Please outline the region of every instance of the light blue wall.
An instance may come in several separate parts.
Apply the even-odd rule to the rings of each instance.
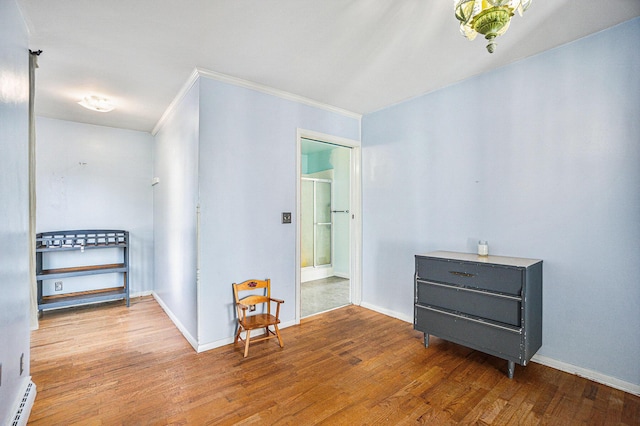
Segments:
[[[635,19],[620,26],[444,89],[363,117],[363,218],[364,222],[363,301],[412,319],[414,255],[436,249],[473,252],[478,238],[487,239],[491,253],[544,259],[544,342],[539,354],[636,385],[640,384],[640,284],[640,108],[640,19]]]
[[[196,244],[196,209],[198,200],[199,84],[197,81],[173,111],[160,131],[156,134],[154,157],[154,174],[161,182],[154,186],[154,240],[155,294],[172,314],[183,332],[187,334],[192,344],[197,344]]]
[[[153,138],[149,133],[59,120],[41,117],[37,117],[36,171],[37,195],[36,232],[85,229],[122,229],[130,231],[130,291],[133,296],[153,290],[153,191],[151,184],[153,165]],[[105,288],[121,285],[122,277],[118,274],[104,274],[88,277],[66,278],[63,283],[65,291],[80,291],[90,288]],[[79,261],[90,255],[99,263],[117,263],[121,255],[120,251],[114,249],[113,254],[103,250],[75,254]],[[45,294],[52,294],[53,280],[44,280],[43,285]],[[74,254],[67,252],[59,256],[69,265]],[[111,261],[103,258],[110,255],[115,256]]]
[[[292,212],[296,218],[296,130],[300,128],[355,140],[359,140],[359,120],[252,90],[201,77],[200,82],[200,140],[199,165],[201,216],[201,285],[199,299],[200,342],[204,345],[232,337],[234,329],[234,316],[231,283],[253,278],[271,278],[275,296],[286,300],[280,315],[284,323],[295,319],[295,277],[296,223],[281,225],[281,212]]]
[[[0,232],[0,287],[0,362],[2,366],[2,382],[0,388],[0,424],[11,424],[10,418],[13,414],[30,373],[29,290],[29,258],[31,254],[29,249],[28,152],[28,106],[29,96],[28,63],[29,59],[27,29],[16,4],[13,0],[0,0]],[[24,354],[25,371],[20,375],[20,356]]]

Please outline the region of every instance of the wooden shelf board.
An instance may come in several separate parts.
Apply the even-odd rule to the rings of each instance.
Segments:
[[[62,268],[48,269],[44,270],[37,274],[37,280],[52,279],[67,276],[86,275],[101,274],[119,272],[127,272],[127,268],[125,264],[121,263],[116,264],[108,264],[84,266]]]
[[[95,303],[114,300],[127,299],[127,293],[125,287],[120,287],[118,288],[111,288],[80,292],[70,293],[58,295],[44,296],[38,306],[38,310],[57,308],[91,303]]]

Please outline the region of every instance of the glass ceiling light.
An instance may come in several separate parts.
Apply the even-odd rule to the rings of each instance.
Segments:
[[[82,106],[88,109],[99,112],[107,112],[111,111],[116,107],[108,99],[104,98],[94,95],[84,96],[83,101],[77,102]]]
[[[460,21],[460,31],[467,39],[472,40],[476,37],[478,33],[483,34],[488,41],[487,49],[489,53],[493,53],[496,47],[495,38],[506,32],[509,26],[511,17],[517,9],[521,17],[531,4],[532,0],[454,0],[455,17]]]

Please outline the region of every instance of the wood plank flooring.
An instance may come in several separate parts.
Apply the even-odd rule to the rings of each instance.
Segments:
[[[492,425],[522,424],[593,425],[640,425],[640,398],[593,382],[534,363],[524,368],[517,365],[513,381],[507,378],[505,361],[433,337],[429,349],[423,347],[422,334],[413,330],[410,324],[359,307],[349,306],[303,320],[301,325],[282,330],[285,346],[282,350],[273,340],[252,344],[248,358],[243,359],[241,346],[229,345],[199,354],[195,353],[152,297],[133,299],[129,309],[120,303],[44,313],[39,330],[32,333],[31,373],[37,388],[37,398],[28,424],[39,425],[225,425],[236,424],[285,425],[469,424]]]

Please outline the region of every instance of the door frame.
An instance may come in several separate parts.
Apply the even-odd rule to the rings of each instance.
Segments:
[[[295,251],[296,255],[295,264],[296,290],[295,323],[299,325],[301,314],[301,200],[302,158],[302,139],[311,139],[316,141],[344,147],[351,149],[350,170],[350,212],[351,216],[350,237],[350,274],[351,304],[360,305],[362,300],[362,230],[361,207],[361,142],[350,139],[298,128],[296,139],[296,244]]]

